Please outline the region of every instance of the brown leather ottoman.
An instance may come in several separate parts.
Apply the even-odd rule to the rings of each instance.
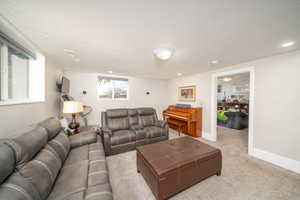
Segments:
[[[220,150],[187,136],[153,144],[145,145],[137,148],[137,169],[142,175],[155,196],[159,200],[165,199],[212,175],[221,175],[222,161],[222,156]]]

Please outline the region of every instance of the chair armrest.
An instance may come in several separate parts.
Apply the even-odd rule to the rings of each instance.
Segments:
[[[101,133],[104,134],[109,134],[107,135],[112,136],[113,134],[112,135],[112,130],[107,127],[101,127]]]
[[[161,128],[165,128],[167,124],[166,122],[162,120],[157,120],[159,121],[156,121],[154,125]]]
[[[97,142],[97,137],[96,133],[85,133],[83,134],[79,134],[73,135],[69,137],[70,141],[71,148],[74,148],[89,144]]]
[[[101,127],[100,131],[100,135],[101,135],[104,148],[105,154],[107,156],[109,156],[111,153],[111,146],[110,139],[112,135],[113,135],[112,130],[105,126],[103,127]]]

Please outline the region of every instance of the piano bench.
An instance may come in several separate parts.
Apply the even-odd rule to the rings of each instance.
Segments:
[[[167,119],[167,123],[171,125],[172,127],[172,125],[176,127],[179,137],[180,135],[180,133],[183,132],[184,128],[186,127],[186,123],[178,120],[171,119]]]

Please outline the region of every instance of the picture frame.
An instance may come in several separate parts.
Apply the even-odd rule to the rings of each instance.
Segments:
[[[196,101],[196,86],[194,85],[190,85],[192,86],[183,86],[178,88],[178,100],[181,101],[187,101],[192,102]]]

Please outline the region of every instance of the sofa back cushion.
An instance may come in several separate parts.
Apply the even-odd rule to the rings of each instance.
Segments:
[[[129,122],[128,113],[128,109],[112,109],[106,111],[106,121],[108,128],[112,130],[113,131],[120,130],[124,130],[129,129]]]
[[[15,155],[16,160],[16,164],[18,168],[22,167],[25,163],[29,161],[46,145],[48,139],[48,135],[45,129],[41,127],[37,126],[39,127],[36,127],[32,130],[19,136],[15,138],[5,140],[5,143],[10,146],[13,150]]]
[[[129,109],[128,112],[129,118],[129,122],[130,126],[135,126],[139,124],[138,118],[138,114],[136,109]]]
[[[68,155],[70,150],[70,142],[68,137],[62,130],[57,136],[50,141],[48,143],[46,147],[49,151],[51,151],[56,155],[58,155],[63,164]]]
[[[46,149],[41,151],[40,152],[33,160],[32,160],[24,165],[19,171],[22,176],[33,184],[42,199],[46,199],[50,192],[58,174],[62,166],[62,163],[60,159],[55,156],[56,155]]]
[[[1,185],[0,190],[0,199],[7,200],[43,200],[39,193],[37,189],[32,183],[30,179],[25,179],[19,172],[15,172]],[[43,179],[43,176],[42,178],[39,179]]]
[[[48,134],[48,140],[50,140],[54,138],[61,130],[62,129],[61,126],[59,119],[55,117],[50,117],[52,118],[49,118],[39,123],[39,127],[40,126],[46,129],[46,130]]]
[[[15,156],[13,151],[8,145],[4,144],[0,144],[0,184],[12,173],[15,167]]]
[[[137,110],[139,117],[139,122],[141,126],[145,127],[149,126],[153,126],[157,120],[156,111],[152,108],[141,108],[137,109]]]

